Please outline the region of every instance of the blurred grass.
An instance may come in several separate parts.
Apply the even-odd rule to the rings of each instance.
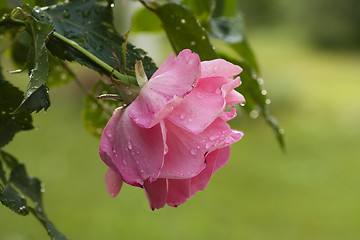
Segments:
[[[73,84],[51,90],[52,104],[48,112],[34,115],[36,130],[20,133],[6,149],[27,165],[29,173],[40,178],[45,184],[44,200],[47,213],[57,227],[71,239],[194,239],[298,240],[302,239],[311,240],[360,239],[360,192],[359,188],[360,176],[359,124],[360,120],[359,96],[360,82],[360,54],[322,52],[307,48],[293,38],[277,34],[255,33],[250,37],[262,67],[265,86],[272,101],[270,107],[273,115],[277,117],[286,132],[287,142],[287,152],[283,155],[270,130],[262,119],[250,120],[240,115],[231,125],[246,132],[244,138],[232,147],[232,154],[229,164],[218,172],[211,180],[206,191],[198,193],[185,204],[177,208],[166,207],[152,213],[141,189],[125,186],[117,198],[113,199],[107,194],[104,184],[105,166],[97,155],[98,141],[85,131],[81,120],[82,96]],[[46,232],[34,218],[18,216],[1,206],[0,211],[0,240],[47,239]]]

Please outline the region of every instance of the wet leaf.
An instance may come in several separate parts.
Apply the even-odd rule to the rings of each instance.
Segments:
[[[212,37],[217,38],[225,42],[230,47],[239,55],[242,60],[248,62],[251,66],[253,68],[259,73],[259,68],[253,52],[250,47],[247,40],[245,32],[245,27],[241,16],[238,12],[237,15],[233,17],[216,17],[211,19],[209,31],[210,31]]]
[[[199,1],[187,0],[182,0],[182,1],[186,6],[190,8],[191,12],[195,15],[197,19],[201,24],[202,26],[206,26],[209,22],[212,16],[215,7],[218,3],[220,1],[212,0],[203,0]]]
[[[46,229],[51,239],[64,240],[67,238],[56,229],[52,222],[48,219],[44,211],[42,201],[42,187],[39,179],[28,175],[24,165],[19,163],[16,158],[4,151],[0,150],[0,178],[2,181],[7,183],[3,190],[0,183],[0,201],[6,206],[21,215],[27,215],[30,210]],[[2,166],[4,162],[11,170],[8,181],[6,181]],[[27,205],[26,197],[34,203],[34,208]]]
[[[29,211],[26,201],[26,199],[16,190],[9,184],[7,184],[4,189],[0,192],[0,199],[1,203],[12,210],[18,214],[23,215],[27,215]]]
[[[112,52],[114,51],[120,62],[120,71],[124,73],[122,61],[122,48],[121,46],[124,41],[124,37],[119,35],[114,28],[113,24],[112,7],[98,4],[95,0],[84,1],[80,0],[74,0],[64,3],[60,3],[50,8],[41,9],[36,7],[32,12],[33,16],[40,20],[50,24],[54,26],[56,32],[75,42],[104,62],[113,67],[117,66],[117,62],[114,58]],[[53,55],[65,60],[74,61],[100,72],[105,72],[102,68],[80,53],[76,51],[71,47],[55,38],[51,37],[47,45]],[[135,62],[140,59],[143,63],[147,76],[150,77],[157,69],[151,58],[146,55],[146,52],[141,49],[135,48],[132,44],[127,44],[126,61],[126,68],[129,70],[134,70]]]
[[[23,130],[28,130],[33,128],[32,123],[32,118],[30,114],[25,112],[13,113],[13,112],[21,102],[23,98],[23,93],[17,88],[12,85],[7,81],[3,77],[1,73],[1,66],[0,68],[0,148],[10,142],[16,133]]]
[[[98,96],[102,94],[106,94],[113,93],[117,94],[116,90],[111,88],[100,79],[94,86],[91,95],[85,96],[85,105],[83,109],[83,119],[84,125],[88,132],[94,136],[100,139],[102,131],[112,115],[114,110],[122,105],[122,103],[117,101],[103,100],[96,99],[95,96]]]
[[[0,160],[0,179],[3,184],[6,184],[7,182],[4,169],[3,168],[1,158]],[[0,182],[0,190],[2,189],[2,185]]]
[[[163,27],[174,50],[177,53],[184,49],[190,49],[195,52],[200,56],[201,60],[209,60],[214,59],[218,57],[214,49],[209,40],[208,35],[206,31],[199,23],[193,15],[184,5],[170,3],[164,5],[160,7],[155,10],[157,14],[162,22]]]
[[[48,234],[51,238],[53,240],[67,240],[67,239],[62,233],[57,230],[52,222],[48,219],[46,215],[41,208],[37,208],[33,210],[34,209],[30,208],[31,212],[32,210],[33,212],[39,221],[43,224],[46,229]]]
[[[236,90],[243,94],[246,100],[245,109],[251,116],[255,113],[255,117],[259,111],[272,129],[276,137],[278,142],[283,150],[285,147],[285,142],[283,129],[279,125],[276,119],[270,115],[268,108],[268,100],[266,96],[266,92],[261,88],[262,79],[257,75],[255,70],[249,64],[245,62],[239,62],[235,60],[229,60],[232,62],[242,67],[243,71],[240,75],[242,83]]]
[[[21,192],[32,200],[35,204],[35,206],[42,208],[41,189],[41,182],[36,178],[28,176],[24,165],[22,164],[16,164],[12,169],[9,181],[14,184],[17,188],[21,190]]]
[[[29,73],[30,81],[25,96],[22,102],[18,108],[17,108],[16,112],[31,112],[35,111],[38,112],[42,109],[47,109],[50,105],[50,101],[49,97],[45,83],[49,72],[49,67],[47,51],[45,43],[49,35],[53,30],[53,26],[37,21],[34,17],[28,16],[26,23],[26,29],[32,38],[32,48],[31,50],[33,58],[31,59],[29,64],[30,74]]]

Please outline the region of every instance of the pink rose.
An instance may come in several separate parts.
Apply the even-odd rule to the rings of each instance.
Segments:
[[[242,71],[240,67],[221,59],[200,62],[199,56],[189,50],[184,50],[176,57],[172,54],[142,88],[137,98],[127,107],[120,108],[116,110],[106,126],[101,138],[99,154],[102,159],[109,167],[105,179],[108,192],[114,197],[119,193],[123,182],[134,186],[143,187],[152,209],[162,208],[165,204],[174,207],[184,203],[199,190],[204,190],[212,175],[220,168],[226,164],[230,156],[230,145],[241,139],[243,133],[230,128],[226,121],[236,117],[236,110],[232,105],[245,102],[242,95],[233,89],[241,84],[239,77],[232,79]],[[224,111],[231,104],[231,111]]]

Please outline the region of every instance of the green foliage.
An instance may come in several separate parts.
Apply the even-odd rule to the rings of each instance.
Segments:
[[[23,111],[28,112],[39,111],[44,108],[46,110],[50,105],[50,101],[46,85],[46,81],[49,71],[49,67],[47,51],[45,43],[49,35],[53,30],[53,26],[37,21],[34,17],[29,16],[25,22],[26,29],[32,38],[32,47],[30,51],[32,58],[29,59],[30,80],[25,97],[20,105],[15,112],[21,112]]]
[[[32,123],[32,118],[30,114],[25,112],[21,112],[13,113],[16,108],[20,104],[23,97],[23,93],[20,90],[13,86],[7,81],[3,77],[1,73],[1,67],[0,69],[0,148],[7,144],[13,137],[16,133],[22,130],[28,130],[33,128]]]
[[[11,185],[7,184],[4,189],[0,192],[0,199],[1,203],[16,213],[22,215],[27,215],[29,212],[29,210],[25,199],[19,192],[14,189]]]
[[[44,211],[42,201],[42,186],[40,180],[34,177],[28,175],[24,165],[19,163],[12,155],[4,151],[0,150],[0,202],[9,208],[20,215],[26,215],[30,212],[35,215],[45,227],[51,239],[60,240],[64,240],[67,238],[57,230],[53,224],[47,217]],[[6,179],[4,170],[1,163],[5,163],[12,170],[8,179]],[[29,206],[26,198],[32,201],[34,206]]]
[[[234,60],[229,60],[243,68],[243,72],[240,74],[242,82],[242,84],[236,89],[243,94],[246,100],[246,103],[244,107],[251,117],[256,118],[258,114],[258,110],[263,115],[266,121],[272,129],[281,147],[285,150],[285,145],[284,134],[283,130],[279,125],[276,119],[269,114],[268,105],[270,101],[266,96],[266,91],[262,90],[261,86],[263,81],[257,74],[253,68],[246,62],[242,62]],[[225,56],[222,58],[226,58]]]
[[[162,6],[156,9],[156,12],[162,22],[164,29],[166,32],[169,40],[175,52],[179,53],[182,49],[190,49],[200,55],[201,60],[210,60],[218,57],[213,48],[209,40],[208,35],[206,31],[199,23],[189,10],[183,5],[175,4],[170,3]]]
[[[122,48],[121,46],[124,41],[124,37],[118,35],[113,25],[112,8],[109,6],[98,5],[95,0],[85,1],[76,0],[65,3],[60,3],[50,8],[42,9],[36,8],[32,11],[32,15],[38,19],[54,26],[56,32],[80,45],[83,48],[113,68],[118,67],[121,72],[125,73],[122,62]],[[90,59],[83,55],[67,44],[51,36],[47,45],[53,55],[65,60],[74,61],[93,69],[102,73],[106,73],[103,68]],[[136,48],[132,44],[127,44],[126,64],[126,68],[130,70],[134,70],[135,62],[140,59],[143,62],[145,70],[148,76],[151,76],[157,69],[151,58],[149,58],[143,50]],[[120,64],[117,66],[117,62],[113,55],[114,51]]]

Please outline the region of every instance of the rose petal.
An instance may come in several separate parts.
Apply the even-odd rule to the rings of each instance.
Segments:
[[[228,147],[221,148],[214,151],[207,155],[206,158],[207,165],[205,169],[195,177],[191,178],[191,196],[192,196],[198,191],[206,190],[205,189],[212,175],[220,168],[224,166],[227,162],[230,156],[230,146],[226,146]]]
[[[214,170],[213,174],[218,171],[218,170],[224,166],[225,166],[229,159],[231,154],[231,148],[230,146],[226,146],[226,147],[219,149],[218,150],[218,155],[215,163]]]
[[[177,105],[181,103],[183,97],[189,93],[197,83],[200,72],[200,60],[198,55],[188,50],[184,50],[175,58],[171,55],[168,60],[159,69],[149,81],[141,90],[139,95],[129,107],[129,114],[136,124],[142,127],[149,128],[155,125],[170,113]]]
[[[230,83],[234,81],[221,77],[215,77],[209,78],[200,79],[195,89],[191,93],[186,96],[182,102],[172,113],[168,115],[167,119],[179,126],[183,128],[196,134],[200,133],[202,131],[213,122],[216,117],[226,108],[226,104],[223,91],[221,91],[222,86],[232,84]]]
[[[148,200],[150,204],[151,209],[153,210],[162,208],[166,203],[168,191],[168,186],[167,179],[163,178],[158,178],[157,180],[151,183],[149,183],[145,182],[144,187],[145,193]]]
[[[201,74],[200,78],[213,77],[219,76],[228,77],[232,77],[237,75],[241,73],[242,72],[242,68],[229,62],[222,59],[214,59],[216,60],[206,61],[202,61],[201,64]]]
[[[120,175],[109,168],[105,176],[105,178],[106,188],[108,192],[113,198],[117,196],[121,189],[123,184],[123,181]]]
[[[226,105],[231,105],[240,103],[244,103],[246,102],[244,96],[235,90],[230,91],[228,94],[227,93],[225,100],[226,98]]]
[[[196,135],[183,129],[168,121],[164,120],[167,131],[167,141],[168,151],[166,155],[165,154],[164,164],[159,177],[163,178],[178,179],[184,179],[193,177],[200,173],[206,166],[205,161],[205,155],[219,147],[223,147],[226,141],[233,133],[228,124],[218,117],[213,123],[202,132]]]
[[[211,177],[212,176],[219,150],[215,150],[206,156],[206,168],[197,175],[195,177],[191,178],[191,182],[190,195],[193,196],[197,191],[204,190],[206,187]]]
[[[234,106],[231,106],[231,110],[232,111],[228,112],[225,111],[220,114],[219,117],[225,121],[228,121],[236,117],[237,115],[236,110]]]
[[[101,138],[99,153],[102,159],[109,167],[116,168],[125,182],[131,185],[138,186],[142,186],[145,179],[149,182],[155,181],[158,176],[163,163],[164,155],[164,141],[160,124],[148,129],[137,126],[128,115],[128,110],[123,108],[116,111],[111,118],[105,128]]]
[[[167,199],[166,203],[170,206],[172,207],[176,207],[184,203],[189,199],[190,195],[190,179],[168,179],[168,192]]]

